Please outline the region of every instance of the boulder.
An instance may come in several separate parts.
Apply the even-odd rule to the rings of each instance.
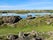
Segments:
[[[15,40],[19,38],[18,35],[8,35],[7,38],[9,40]]]
[[[49,24],[48,25],[52,23],[51,21],[53,20],[49,19],[45,21],[47,23],[45,24]]]
[[[33,19],[36,18],[31,16],[33,15],[28,15],[26,19]]]
[[[0,25],[4,24],[4,21],[0,20]]]
[[[53,31],[50,31],[46,33],[49,34],[47,35],[53,36]]]
[[[29,33],[33,36],[36,36],[37,35],[37,31],[36,33],[33,29],[31,33]]]
[[[21,39],[24,35],[24,32],[19,32],[19,36]]]
[[[29,36],[25,36],[24,39],[25,40],[30,40],[30,37]]]
[[[2,17],[0,17],[0,24],[1,26],[4,22],[2,19]]]
[[[40,37],[36,37],[36,40],[42,40],[42,38]]]
[[[6,17],[2,17],[2,19],[4,22],[5,23],[15,23],[21,20],[22,18],[19,16],[4,16]]]

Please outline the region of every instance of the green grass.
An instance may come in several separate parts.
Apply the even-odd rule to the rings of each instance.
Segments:
[[[10,33],[14,34],[18,34],[18,32],[24,31],[25,32],[29,32],[33,30],[37,31],[38,32],[44,32],[53,31],[53,24],[48,25],[44,22],[45,20],[45,18],[35,18],[35,19],[27,21],[26,19],[20,20],[17,24],[16,22],[16,26],[15,24],[16,28],[12,27],[8,25],[4,25],[1,27],[0,28],[0,35],[8,35]],[[40,20],[43,20],[43,22],[40,22]]]
[[[29,25],[25,27],[16,27],[18,28],[6,27],[0,28],[0,35],[8,35],[9,33],[14,34],[19,34],[17,33],[21,31],[25,32],[29,32],[33,30],[37,31],[38,32],[42,32],[53,31],[53,26],[49,25],[51,26],[47,25],[41,26],[31,26]]]

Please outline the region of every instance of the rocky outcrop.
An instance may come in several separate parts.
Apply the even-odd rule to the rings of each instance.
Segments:
[[[12,23],[10,24],[15,23],[21,20],[22,18],[19,16],[5,16],[0,18],[1,22],[0,20],[0,25],[4,23]]]
[[[36,18],[31,16],[33,15],[28,15],[26,19],[33,19]]]
[[[34,31],[33,33],[31,32],[30,33],[19,32],[19,34],[18,35],[13,35],[12,34],[7,36],[7,38],[8,40],[44,40],[43,38],[40,37],[35,35],[33,35],[33,33],[36,34]],[[32,34],[31,33],[32,33]]]
[[[0,20],[0,25],[4,24],[4,21]]]
[[[53,38],[53,36],[50,35],[49,37],[49,34],[47,34],[48,32],[45,32],[43,33],[43,32],[35,32],[35,31],[32,31],[32,32],[19,32],[18,34],[9,34],[5,36],[2,36],[0,35],[0,40],[45,40],[52,37]],[[51,34],[51,32],[49,32]],[[52,32],[53,33],[53,32]],[[53,35],[53,34],[52,35]],[[46,37],[47,36],[47,37]]]

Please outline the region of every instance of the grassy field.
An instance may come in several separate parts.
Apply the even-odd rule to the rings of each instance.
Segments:
[[[46,17],[45,19],[45,17],[41,18],[37,17],[39,18],[31,19],[27,20],[29,19],[23,19],[16,23],[12,25],[13,24],[6,24],[0,25],[0,35],[7,36],[9,34],[18,34],[18,32],[31,32],[33,30],[37,32],[46,32],[53,31],[53,23],[49,24],[46,23],[45,20],[49,20],[51,18]],[[47,34],[43,34],[44,39],[45,38],[48,38],[48,40],[52,40],[53,39],[48,37],[51,37]],[[51,19],[53,20],[53,18]],[[5,38],[5,37],[4,36],[4,38]],[[52,21],[52,22],[53,22],[53,21]]]
[[[33,30],[37,31],[38,32],[42,32],[53,31],[53,26],[52,25],[48,25],[38,26],[31,26],[30,25],[23,27],[19,27],[13,28],[9,26],[10,27],[4,27],[0,28],[0,35],[8,35],[10,33],[15,34],[19,34],[17,33],[22,31],[25,32],[29,32]]]
[[[16,23],[16,25],[14,25],[14,27],[9,25],[3,25],[3,26],[0,26],[0,35],[8,35],[9,33],[12,33],[12,34],[18,34],[18,32],[24,31],[23,32],[30,32],[30,31],[34,30],[38,32],[48,32],[48,31],[53,31],[53,23],[52,24],[50,24],[49,25],[44,22],[45,20],[50,19],[46,17],[46,18],[35,18],[35,19],[31,19],[31,20],[23,19]],[[41,20],[42,22],[40,22]],[[47,19],[46,18],[47,18]],[[43,20],[43,21],[42,20]]]

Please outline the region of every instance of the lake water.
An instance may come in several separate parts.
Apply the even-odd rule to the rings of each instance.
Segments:
[[[0,13],[0,16],[20,16],[22,18],[26,18],[28,14],[29,15],[32,15],[33,17],[37,15],[41,15],[42,16],[48,14],[50,15],[52,13],[30,13],[22,14],[10,13]]]

